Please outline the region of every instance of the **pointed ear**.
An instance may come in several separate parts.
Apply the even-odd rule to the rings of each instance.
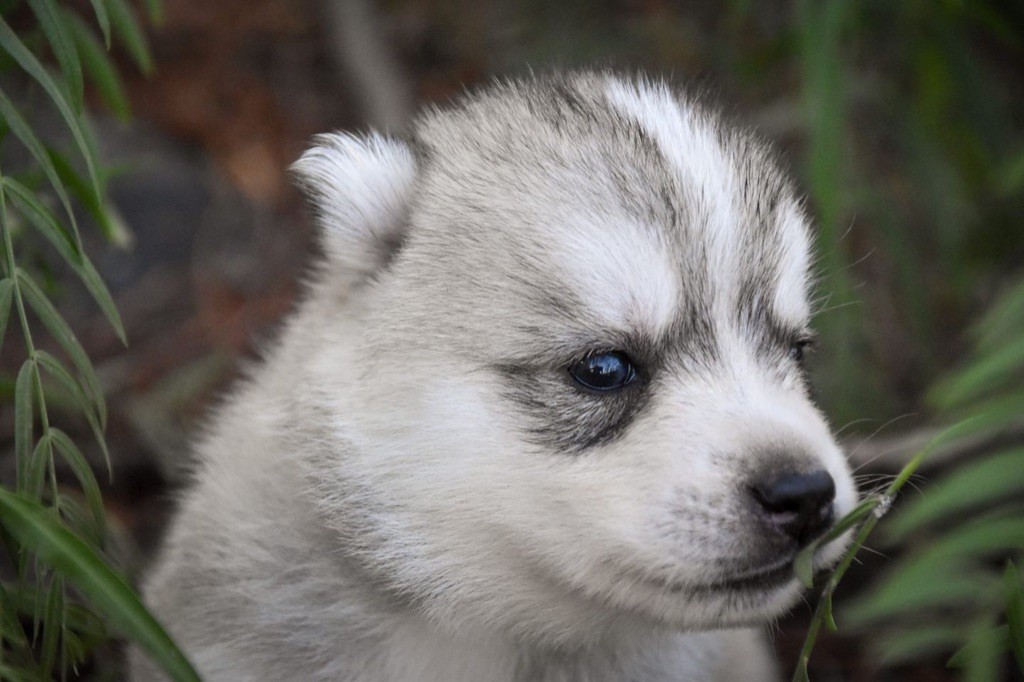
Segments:
[[[339,271],[353,284],[358,284],[385,267],[403,242],[406,219],[416,171],[413,153],[406,144],[374,133],[358,137],[343,133],[332,133],[315,137],[314,146],[290,167],[316,216],[330,268]]]

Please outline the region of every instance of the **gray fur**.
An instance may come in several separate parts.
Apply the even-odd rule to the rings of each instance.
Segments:
[[[222,408],[199,446],[196,473],[144,590],[147,601],[209,680],[549,681],[772,680],[773,664],[755,627],[782,613],[800,593],[795,579],[749,577],[796,551],[786,540],[765,532],[745,492],[752,476],[786,468],[827,467],[837,481],[839,514],[855,499],[846,464],[818,411],[809,403],[801,369],[788,355],[791,343],[807,334],[808,229],[791,190],[761,143],[661,83],[586,73],[498,84],[419,118],[409,144],[377,137],[325,136],[294,168],[321,223],[326,258],[275,347]],[[639,380],[621,393],[598,396],[581,391],[565,370],[585,353],[624,350],[639,366]],[[153,668],[133,651],[133,679],[153,679]],[[821,564],[835,560],[842,542],[823,550]]]

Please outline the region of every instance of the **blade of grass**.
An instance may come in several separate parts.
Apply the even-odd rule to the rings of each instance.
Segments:
[[[181,682],[199,682],[199,676],[165,631],[146,609],[124,579],[107,567],[94,551],[65,528],[51,518],[47,511],[38,504],[0,488],[0,522],[17,540],[21,545],[34,551],[51,567],[71,582],[89,603],[107,619],[109,623],[134,640],[158,662],[173,680]]]
[[[18,268],[16,272],[17,281],[29,305],[43,324],[68,355],[80,375],[100,418],[101,425],[105,428],[106,420],[106,406],[103,394],[89,359],[73,332],[41,290],[24,270]]]
[[[78,199],[98,225],[105,238],[117,246],[126,246],[131,243],[131,233],[118,212],[115,206],[93,195],[89,188],[88,183],[79,175],[65,157],[50,147],[47,151],[57,173],[70,192]]]
[[[151,74],[153,67],[152,60],[145,37],[132,9],[125,0],[106,0],[108,10],[114,32],[122,42],[138,67],[143,74]]]
[[[60,67],[63,78],[67,86],[70,102],[76,114],[81,114],[84,92],[84,87],[81,64],[78,53],[70,36],[60,8],[51,0],[26,0],[34,13]]]
[[[872,653],[883,665],[892,666],[908,663],[923,656],[952,651],[963,641],[964,633],[949,623],[901,630],[885,630],[883,635],[871,644]]]
[[[33,443],[33,362],[29,359],[24,362],[19,370],[15,384],[15,443],[18,486],[19,491],[28,490],[28,468],[32,457]]]
[[[946,378],[935,385],[928,395],[929,402],[944,411],[969,403],[985,393],[997,388],[1005,382],[1016,378],[1016,374],[1024,365],[1024,334],[976,360],[963,370]]]
[[[74,212],[64,184],[46,148],[41,142],[4,92],[0,88],[0,119],[5,121],[14,135],[21,141],[48,179],[63,207],[74,232],[76,241],[80,248],[81,240]]]
[[[84,21],[72,12],[66,11],[65,16],[84,70],[106,104],[119,120],[127,122],[130,118],[130,109],[122,82],[106,50],[94,36],[93,33]]]
[[[99,421],[99,417],[95,410],[95,406],[86,394],[81,384],[63,365],[58,359],[47,352],[42,350],[36,350],[36,358],[39,365],[69,396],[84,414],[98,444],[102,451],[108,472],[108,476],[112,477],[112,468],[109,454]]]
[[[38,60],[21,41],[7,23],[0,16],[0,46],[6,51],[40,84],[50,97],[71,133],[84,160],[94,193],[98,197],[102,196],[101,187],[91,146],[88,140],[93,138],[86,131],[80,118],[73,110],[61,85],[54,80]]]
[[[45,432],[37,442],[27,466],[26,476],[27,480],[26,486],[31,499],[41,499],[43,492],[46,473],[49,464],[52,460],[52,452],[49,434]]]
[[[6,328],[13,302],[14,283],[11,278],[6,278],[0,281],[0,350],[2,350],[4,340],[6,332]]]
[[[86,510],[72,497],[68,495],[61,495],[58,504],[58,510],[65,525],[91,546],[96,547],[102,547],[105,537],[96,526],[91,512]]]
[[[1022,592],[1021,577],[1012,561],[1007,561],[1004,577],[1004,589],[1006,605],[1008,636],[1008,643],[1020,671],[1024,674],[1024,590]]]
[[[60,579],[51,579],[46,597],[42,622],[42,640],[40,660],[43,673],[41,679],[48,680],[53,678],[54,669],[57,662],[61,635],[61,613],[63,609],[63,592]]]
[[[35,193],[13,178],[8,176],[0,178],[0,185],[11,202],[37,231],[49,241],[71,267],[80,266],[82,259],[82,252],[72,233],[68,232],[50,211],[42,206]]]
[[[1009,630],[1007,625],[1002,625],[997,627],[986,630],[981,634],[970,638],[967,644],[960,648],[946,663],[947,667],[954,668],[965,668],[969,663],[970,659],[976,656],[981,651],[989,649],[1005,650],[1009,645]]]
[[[109,17],[106,7],[103,0],[89,0],[92,5],[97,23],[100,28],[104,41],[107,50],[109,50],[111,45],[111,29]]]
[[[59,429],[51,427],[49,431],[52,443],[55,447],[76,477],[82,490],[97,528],[102,530],[105,526],[105,511],[98,483],[86,459],[72,439]]]
[[[811,653],[822,625],[826,621],[831,610],[831,599],[841,579],[852,563],[856,555],[882,516],[888,509],[892,501],[928,455],[940,446],[962,436],[970,428],[972,420],[968,419],[948,427],[937,435],[908,462],[887,488],[881,499],[881,503],[875,506],[872,513],[867,514],[859,527],[852,543],[831,573],[826,582],[814,613],[792,678],[794,682],[808,680],[808,667]]]
[[[68,242],[70,237],[52,212],[40,203],[32,191],[9,176],[0,179],[0,183],[8,191],[13,204],[18,207],[31,224],[58,250],[82,281],[122,342],[127,343],[123,323],[108,289],[89,259],[82,251],[71,251],[72,244]]]
[[[891,519],[881,534],[888,545],[903,540],[920,531],[926,526],[962,513],[971,508],[1009,495],[1017,491],[1024,490],[1024,446],[965,464],[927,488],[927,493],[903,505],[898,516]]]

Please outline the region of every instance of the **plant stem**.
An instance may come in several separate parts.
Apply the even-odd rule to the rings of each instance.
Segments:
[[[33,363],[33,384],[37,399],[41,429],[44,437],[49,435],[50,426],[37,355],[18,278],[12,238],[10,234],[5,192],[0,185],[0,230],[3,234],[3,246],[7,273],[12,281],[14,298],[29,360]],[[58,491],[55,470],[52,444],[48,438],[46,447],[49,463],[49,473],[52,503],[56,506],[58,498]],[[24,462],[17,462],[22,469],[28,465]],[[0,179],[4,178],[0,171]]]

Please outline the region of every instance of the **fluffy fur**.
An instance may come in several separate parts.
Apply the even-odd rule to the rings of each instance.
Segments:
[[[337,134],[322,136],[294,168],[320,220],[326,258],[272,353],[222,409],[199,448],[196,474],[145,588],[146,599],[208,680],[484,681],[771,680],[773,665],[755,627],[783,613],[799,596],[798,582],[784,574],[797,546],[765,526],[748,489],[774,472],[827,468],[836,482],[836,514],[847,512],[856,499],[845,459],[809,397],[802,371],[789,349],[807,333],[809,235],[798,201],[761,142],[662,83],[587,73],[498,84],[419,118],[411,142]],[[639,379],[623,391],[599,395],[580,389],[565,370],[588,352],[625,350],[639,367]],[[155,675],[142,656],[133,655],[134,678]],[[821,552],[822,565],[838,556],[838,543]],[[766,582],[758,576],[781,566],[783,577]]]

